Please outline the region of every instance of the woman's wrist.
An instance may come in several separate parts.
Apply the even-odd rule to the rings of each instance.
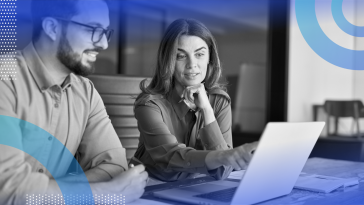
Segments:
[[[201,108],[200,108],[203,113],[203,114],[207,114],[212,113],[213,115],[214,112],[211,106],[212,105],[208,105],[208,106]]]
[[[205,126],[215,121],[216,120],[215,118],[214,111],[211,106],[207,106],[206,108],[201,108],[201,110],[203,117]]]

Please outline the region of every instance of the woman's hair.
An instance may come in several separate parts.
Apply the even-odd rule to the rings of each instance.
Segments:
[[[216,42],[210,31],[200,21],[189,19],[178,19],[171,23],[167,29],[163,37],[158,50],[158,55],[157,64],[154,75],[149,85],[146,85],[147,78],[140,83],[140,88],[142,92],[137,99],[141,97],[145,94],[159,94],[166,95],[174,88],[174,80],[173,76],[175,69],[178,41],[181,35],[185,35],[196,36],[204,40],[209,49],[209,62],[204,84],[207,91],[218,88],[226,91],[225,84],[218,83],[221,77],[221,70],[220,61],[218,55]]]

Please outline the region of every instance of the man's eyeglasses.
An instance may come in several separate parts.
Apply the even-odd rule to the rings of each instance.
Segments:
[[[91,39],[93,43],[98,43],[102,38],[105,33],[105,37],[106,36],[108,42],[109,42],[114,30],[112,29],[105,29],[101,27],[94,27],[89,25],[83,24],[75,21],[59,18],[54,18],[56,19],[69,22],[86,27],[92,29],[92,39]]]

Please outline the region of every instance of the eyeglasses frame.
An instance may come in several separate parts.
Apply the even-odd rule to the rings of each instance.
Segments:
[[[83,26],[94,30],[92,30],[92,35],[91,39],[93,43],[97,43],[101,41],[102,37],[102,35],[105,35],[108,42],[110,42],[111,37],[114,31],[113,29],[105,29],[101,27],[96,27],[85,24],[75,21],[62,18],[56,17],[52,17],[58,20],[74,23],[74,24]],[[100,28],[104,31],[103,32],[101,36],[98,41],[93,41],[94,36],[96,29],[97,29]],[[110,36],[108,38],[107,32],[110,32]]]

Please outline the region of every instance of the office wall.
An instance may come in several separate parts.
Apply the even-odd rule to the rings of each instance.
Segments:
[[[134,75],[151,76],[153,72],[156,62],[157,49],[163,33],[167,26],[175,20],[181,18],[189,18],[196,19],[204,23],[213,34],[217,41],[220,58],[223,68],[223,76],[238,75],[240,66],[244,63],[265,63],[267,55],[267,11],[261,8],[265,21],[261,20],[260,24],[254,25],[240,22],[240,16],[236,14],[233,1],[231,1],[223,7],[234,12],[230,15],[212,12],[201,7],[191,8],[191,6],[181,5],[177,1],[170,3],[166,1],[164,5],[158,5],[146,2],[127,5],[125,16],[125,48],[121,57],[123,65],[122,73]],[[209,3],[201,4],[205,1],[198,1],[197,4],[213,8]],[[265,0],[258,0],[265,3],[257,5],[264,8],[267,7]],[[218,1],[213,2],[218,4]]]
[[[223,35],[215,35],[218,45],[218,49],[223,69],[223,75],[225,76],[238,75],[240,70],[239,68],[245,63],[257,63],[266,65],[267,53],[267,30],[256,30],[254,31],[248,31],[236,33],[231,33]]]
[[[354,77],[354,97],[360,99],[364,102],[364,70],[362,71],[356,71]],[[360,26],[364,26],[364,1],[360,0],[356,0],[355,15],[355,25]],[[355,49],[358,50],[364,50],[364,37],[360,37],[362,38],[355,38]],[[364,122],[361,122],[362,126],[360,127],[364,127]]]
[[[267,68],[265,63],[245,63],[240,66],[239,72],[239,76],[237,84],[237,91],[235,101],[233,98],[235,105],[232,109],[233,125],[232,124],[233,130],[252,133],[260,133],[263,131],[266,124],[267,81]]]
[[[291,3],[289,36],[289,58],[288,103],[287,118],[289,122],[306,121],[312,121],[312,104],[323,104],[326,99],[350,99],[354,97],[364,96],[363,89],[364,74],[360,71],[354,71],[341,68],[329,63],[316,54],[305,41],[298,27],[294,7],[296,1],[292,0]],[[328,36],[336,43],[344,47],[351,49],[355,49],[355,38],[341,31],[335,24],[332,19],[327,17],[331,13],[329,5],[327,13],[317,12],[320,25]],[[345,5],[349,1],[344,1],[344,14],[350,13],[355,13],[355,5]],[[341,123],[338,131],[346,132],[350,132],[351,123]],[[346,18],[352,18],[348,20],[354,22],[356,18],[355,15],[350,16],[346,15]],[[320,112],[320,119],[325,119],[322,112]]]

